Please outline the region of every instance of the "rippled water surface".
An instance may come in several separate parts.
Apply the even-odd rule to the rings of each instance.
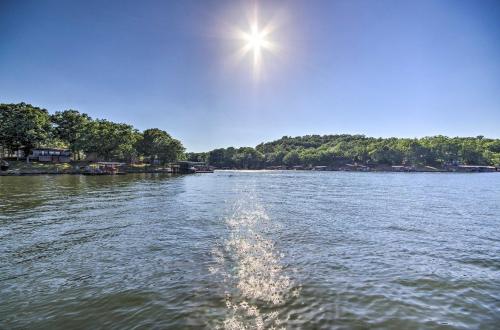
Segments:
[[[135,175],[100,177],[68,176],[0,177],[0,328],[73,329],[187,329],[191,328],[262,329],[282,328],[291,329],[498,329],[500,324],[500,174],[452,174],[309,172],[222,172],[176,177],[157,175]]]

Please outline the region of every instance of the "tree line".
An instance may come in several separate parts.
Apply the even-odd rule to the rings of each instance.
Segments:
[[[99,160],[130,162],[139,159],[167,163],[182,159],[204,162],[219,168],[259,169],[274,166],[339,166],[350,163],[373,165],[417,165],[440,166],[448,164],[500,165],[500,140],[482,137],[457,137],[435,136],[420,138],[375,138],[362,135],[309,135],[297,137],[285,136],[275,141],[260,144],[255,147],[221,148],[202,153],[184,153],[185,149],[180,141],[171,137],[167,132],[156,128],[148,129],[142,132],[127,124],[113,122],[103,119],[93,119],[88,115],[75,110],[60,111],[50,114],[47,110],[24,103],[17,104],[0,104],[0,151],[4,154],[13,154],[21,149],[28,156],[32,149],[41,147],[66,148],[71,150],[76,160],[92,154]]]
[[[291,137],[285,136],[278,140],[266,143],[261,143],[254,148],[248,147],[236,148],[232,147],[217,149],[204,153],[187,153],[187,159],[194,161],[203,161],[220,168],[234,168],[257,169],[275,166],[295,166],[299,165],[307,167],[316,166],[340,166],[350,163],[355,163],[367,165],[410,165],[443,166],[449,164],[500,165],[500,139],[490,139],[482,136],[472,137],[457,137],[435,136],[420,138],[375,138],[362,135],[309,135],[297,137]]]
[[[171,137],[167,132],[156,128],[148,129],[142,132],[127,124],[114,122],[103,119],[93,119],[88,115],[75,110],[60,111],[50,114],[47,110],[24,103],[17,104],[0,104],[0,147],[3,154],[13,154],[20,150],[27,156],[35,148],[45,147],[70,149],[75,159],[83,159],[84,156],[94,154],[98,160],[113,161],[131,161],[141,158],[151,161],[156,160],[161,163],[172,162],[183,158],[185,149],[180,141]]]

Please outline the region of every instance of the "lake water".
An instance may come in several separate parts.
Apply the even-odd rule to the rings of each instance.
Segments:
[[[162,175],[0,177],[0,328],[73,329],[196,329],[200,328],[299,329],[497,329],[500,325],[500,174],[374,173],[275,171],[244,172],[220,171],[215,173],[173,177]]]

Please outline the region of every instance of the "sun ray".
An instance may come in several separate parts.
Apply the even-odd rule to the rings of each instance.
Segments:
[[[241,29],[235,29],[235,37],[243,43],[243,44],[238,50],[236,54],[237,58],[240,59],[251,56],[252,69],[254,78],[259,79],[262,64],[263,52],[269,52],[274,53],[278,47],[270,40],[270,37],[275,28],[271,23],[266,24],[263,28],[261,28],[256,7],[253,14],[249,19],[248,26],[245,30]]]

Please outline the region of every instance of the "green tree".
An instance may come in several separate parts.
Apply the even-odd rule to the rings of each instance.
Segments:
[[[461,147],[459,150],[459,154],[462,162],[466,164],[486,164],[480,145],[476,139],[467,139],[462,142]]]
[[[186,153],[186,158],[188,161],[199,162],[207,162],[208,157],[208,153],[204,152],[197,153],[191,152],[190,153]]]
[[[51,137],[51,127],[50,118],[47,110],[43,109],[24,103],[17,104],[0,104],[0,144],[5,147],[11,152],[21,149],[27,157],[26,160],[29,161],[29,155],[32,149],[42,144]]]
[[[264,156],[258,151],[253,148],[249,147],[243,147],[236,149],[231,158],[231,163],[233,163],[237,168],[252,169],[260,168],[262,160],[264,159]]]
[[[66,110],[61,112],[57,112],[51,116],[51,121],[55,124],[54,131],[56,136],[60,139],[68,143],[69,147],[75,157],[76,155],[79,160],[80,158],[80,152],[85,144],[84,135],[87,126],[92,119],[86,114],[82,114],[75,110]]]
[[[300,156],[298,152],[299,151],[294,150],[292,151],[291,151],[284,156],[283,161],[284,164],[290,166],[298,165],[300,162]]]
[[[173,162],[183,157],[184,149],[180,141],[173,138],[166,132],[156,128],[145,130],[142,135],[142,139],[137,143],[137,149],[140,154],[150,159],[150,161],[157,159],[164,163]]]
[[[249,151],[232,148],[214,150],[208,153],[208,160],[210,164],[219,167],[234,167],[243,168],[249,166],[263,167],[281,165],[341,165],[351,162],[359,162],[367,164],[378,164],[397,165],[401,164],[422,165],[442,165],[452,162],[459,162],[469,164],[500,164],[500,139],[488,139],[484,137],[451,138],[443,136],[434,136],[418,139],[396,138],[372,138],[361,135],[309,135],[298,137],[291,137],[285,136],[278,140],[259,144],[255,149],[262,155],[260,161],[253,161],[254,157],[249,157]]]
[[[209,152],[208,155],[208,160],[209,164],[214,166],[217,167],[225,167],[227,166],[225,160],[224,153],[225,155],[225,150],[221,148],[217,149],[215,149]]]
[[[86,154],[95,153],[99,159],[108,160],[131,160],[134,156],[136,151],[135,146],[138,138],[138,132],[131,125],[114,123],[106,120],[96,120],[88,122],[85,126],[85,130],[82,139],[82,149]]]

